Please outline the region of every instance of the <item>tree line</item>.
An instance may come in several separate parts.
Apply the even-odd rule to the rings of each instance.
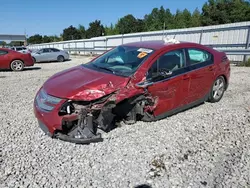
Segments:
[[[34,44],[54,42],[61,41],[83,39],[87,39],[95,37],[111,35],[132,33],[139,32],[154,31],[166,29],[175,29],[205,26],[222,24],[239,22],[246,21],[250,21],[250,0],[208,0],[203,6],[201,11],[197,8],[192,12],[186,9],[182,10],[177,9],[173,15],[169,9],[162,6],[159,8],[153,8],[151,13],[145,15],[143,19],[139,19],[135,17],[131,14],[129,14],[119,19],[116,24],[112,24],[109,26],[104,26],[100,20],[96,20],[88,24],[90,25],[86,28],[81,24],[77,27],[72,26],[72,25],[67,28],[65,28],[60,36],[43,36],[38,34],[31,36],[27,40],[29,44]]]

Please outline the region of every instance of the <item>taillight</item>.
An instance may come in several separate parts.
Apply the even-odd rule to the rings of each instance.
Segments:
[[[225,55],[223,55],[221,59],[222,64],[223,63],[227,63],[229,60],[227,56]]]

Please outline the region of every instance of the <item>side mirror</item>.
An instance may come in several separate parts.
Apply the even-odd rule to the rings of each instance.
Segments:
[[[149,81],[143,81],[145,82],[140,82],[134,85],[139,88],[143,88],[144,89],[153,84],[153,82]]]
[[[162,80],[160,79],[166,78],[172,75],[173,72],[169,70],[165,69],[160,69],[158,72],[152,75],[152,80]]]
[[[171,76],[173,72],[169,70],[163,69],[161,70],[159,70],[159,76],[161,76],[165,78],[166,77],[167,77]]]

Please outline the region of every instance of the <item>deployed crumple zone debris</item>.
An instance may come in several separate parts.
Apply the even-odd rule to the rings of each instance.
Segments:
[[[57,131],[54,136],[55,137],[65,141],[73,142],[79,144],[88,144],[92,142],[98,142],[103,141],[100,133],[98,133],[98,129],[108,132],[115,128],[117,126],[116,122],[123,121],[127,124],[132,124],[143,117],[146,121],[152,118],[150,114],[144,115],[146,114],[145,110],[149,111],[153,109],[155,105],[153,102],[154,99],[145,93],[142,93],[128,99],[126,97],[126,93],[122,93],[125,91],[118,91],[109,94],[96,100],[87,102],[85,101],[78,101],[70,100],[63,104],[59,114],[64,117],[63,125],[61,131]],[[116,103],[117,98],[124,96],[124,100],[118,103]],[[108,84],[112,85],[112,81]],[[91,94],[95,94],[94,92]]]

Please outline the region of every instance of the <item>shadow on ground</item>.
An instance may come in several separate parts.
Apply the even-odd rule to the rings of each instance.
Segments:
[[[143,185],[138,185],[133,188],[153,188],[151,186],[146,184],[141,184]]]
[[[39,70],[42,68],[40,67],[26,67],[21,71],[19,72],[28,71]],[[10,69],[1,69],[0,72],[15,72]],[[0,76],[3,77],[7,77],[5,76]]]
[[[34,63],[36,64],[41,64],[54,63],[63,63],[72,61],[72,59],[68,59],[68,60],[63,61],[65,62],[52,61],[36,62]]]

